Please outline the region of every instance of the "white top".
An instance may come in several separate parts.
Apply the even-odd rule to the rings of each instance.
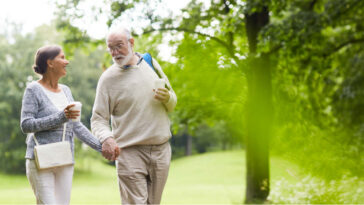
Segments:
[[[141,60],[140,64],[131,66],[127,69],[123,69],[114,64],[103,73],[98,83],[91,121],[91,126],[93,134],[102,142],[109,137],[113,137],[121,148],[136,145],[148,145],[161,144],[167,141],[171,137],[170,124],[167,112],[171,112],[176,104],[177,98],[172,88],[169,92],[171,97],[167,103],[163,103],[155,99],[153,90],[155,81],[158,80],[158,76],[148,64],[147,62]],[[158,62],[153,61],[154,66],[161,74],[167,85],[171,88],[170,84],[167,77],[163,72]],[[109,123],[111,117],[111,131]]]
[[[69,103],[67,98],[64,92],[63,93],[63,89],[61,89],[61,92],[53,92],[45,88],[45,87],[41,85],[41,86],[43,90],[46,94],[47,96],[51,101],[59,110],[64,110],[62,109],[66,108]]]

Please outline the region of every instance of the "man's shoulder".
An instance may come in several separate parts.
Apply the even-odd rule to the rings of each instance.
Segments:
[[[115,65],[112,65],[104,71],[101,75],[98,81],[98,86],[103,88],[108,87],[113,85],[117,82],[119,82],[121,73],[120,70],[120,68]]]
[[[106,79],[114,77],[118,72],[117,66],[115,66],[114,64],[109,67],[101,74],[100,79],[105,79],[106,77]]]

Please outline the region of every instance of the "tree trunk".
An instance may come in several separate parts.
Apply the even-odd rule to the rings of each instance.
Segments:
[[[192,153],[192,136],[190,134],[186,133],[185,135],[186,139],[185,156],[190,156]]]
[[[271,71],[269,59],[269,56],[262,54],[256,58],[257,36],[262,27],[269,23],[269,12],[267,7],[263,7],[255,12],[250,14],[249,13],[245,14],[246,20],[246,30],[248,37],[250,56],[249,70],[247,74],[248,86],[247,117],[247,133],[246,142],[247,182],[245,203],[264,203],[268,196],[269,192],[269,141],[271,133],[272,117],[272,98]]]

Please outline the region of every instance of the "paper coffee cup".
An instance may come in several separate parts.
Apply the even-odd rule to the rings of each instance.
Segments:
[[[81,116],[82,104],[81,102],[76,101],[69,104],[75,104],[75,106],[71,107],[70,110],[74,110],[79,111],[79,115],[76,119],[72,119],[73,122],[79,122],[81,120]]]
[[[156,91],[158,88],[165,88],[165,80],[163,79],[156,79],[155,82],[155,84],[154,87]]]

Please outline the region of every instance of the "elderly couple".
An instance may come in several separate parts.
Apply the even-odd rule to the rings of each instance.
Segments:
[[[98,82],[91,120],[91,127],[92,133],[80,122],[74,122],[70,120],[79,117],[79,112],[72,110],[74,100],[70,89],[65,85],[58,83],[59,79],[66,75],[66,67],[68,63],[62,50],[59,46],[46,46],[39,49],[36,54],[33,68],[35,72],[41,75],[40,80],[29,83],[23,96],[20,125],[23,133],[33,133],[40,145],[62,141],[63,124],[67,122],[66,135],[66,140],[70,142],[73,151],[73,138],[74,134],[85,143],[102,154],[107,160],[115,160],[122,204],[160,204],[162,193],[167,179],[171,156],[171,148],[168,141],[171,136],[169,119],[167,113],[172,111],[176,105],[177,98],[173,90],[164,88],[153,89],[154,83],[158,76],[149,64],[139,54],[134,52],[134,39],[130,36],[130,31],[124,28],[118,28],[109,33],[106,40],[108,49],[115,63],[103,73]],[[28,137],[26,155],[26,173],[35,195],[38,204],[69,204],[72,184],[73,170],[73,165],[43,170],[38,170],[34,161],[34,155],[33,151],[35,144],[34,137]],[[154,67],[165,80],[167,87],[172,88],[159,63],[153,60]],[[111,129],[109,121],[111,117]]]

